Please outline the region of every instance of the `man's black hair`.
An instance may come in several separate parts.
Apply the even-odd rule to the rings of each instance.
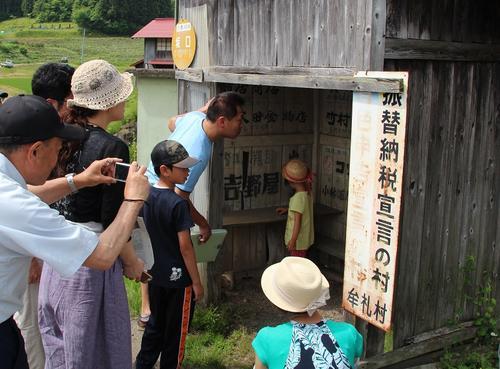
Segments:
[[[207,119],[213,122],[215,122],[218,117],[222,116],[231,119],[235,117],[238,113],[237,108],[239,107],[241,108],[244,104],[244,98],[240,94],[230,91],[217,94],[210,104],[207,110]]]
[[[32,93],[46,99],[51,98],[62,103],[71,92],[71,79],[75,70],[76,69],[67,64],[63,63],[47,63],[38,68],[38,69],[34,74],[32,80]]]

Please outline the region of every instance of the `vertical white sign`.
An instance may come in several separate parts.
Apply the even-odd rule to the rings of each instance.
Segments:
[[[386,331],[390,329],[391,323],[401,202],[405,144],[407,92],[408,72],[360,72],[357,76],[403,80],[403,91],[399,93],[373,93],[357,92],[353,93],[349,188],[346,239],[346,248],[343,293],[343,307],[357,316]]]

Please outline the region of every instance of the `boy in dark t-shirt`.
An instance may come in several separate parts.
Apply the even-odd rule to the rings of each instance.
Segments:
[[[143,208],[144,221],[151,240],[154,256],[154,264],[150,272],[153,278],[149,285],[151,316],[145,328],[140,350],[137,356],[136,369],[152,369],[161,352],[160,369],[178,369],[182,363],[189,324],[194,311],[194,302],[200,300],[204,293],[197,267],[195,255],[190,235],[190,229],[193,225],[188,202],[174,192],[175,185],[184,183],[189,175],[189,168],[197,164],[198,160],[189,156],[184,147],[176,141],[166,140],[156,144],[151,154],[151,159],[159,179],[156,185],[151,189],[149,197]]]

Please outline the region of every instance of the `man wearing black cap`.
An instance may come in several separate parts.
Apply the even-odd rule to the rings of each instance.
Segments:
[[[47,262],[61,274],[68,276],[74,273],[82,264],[94,268],[104,270],[112,265],[129,238],[139,211],[149,192],[149,185],[144,173],[146,168],[140,167],[133,163],[129,172],[125,189],[125,199],[113,223],[98,237],[92,232],[68,222],[40,199],[52,201],[64,195],[69,191],[49,188],[38,197],[27,190],[27,184],[40,185],[44,183],[56,163],[63,139],[83,139],[84,131],[76,126],[69,126],[62,124],[54,108],[40,96],[15,96],[0,107],[0,209],[0,286],[0,356],[3,368],[28,368],[23,340],[12,318],[13,313],[20,309],[22,296],[27,284],[27,275],[31,259],[35,256]],[[107,182],[112,183],[113,179],[99,174],[108,169],[116,160],[105,159],[94,163],[88,169],[92,174],[74,176],[75,187]]]
[[[23,336],[29,365],[31,369],[44,369],[45,365],[45,356],[38,321],[38,297],[40,280],[43,264],[41,260],[33,257],[28,274],[28,287],[23,296],[23,308],[13,316]],[[68,99],[73,97],[71,90],[71,79],[75,69],[68,64],[51,62],[44,64],[37,69],[34,74],[31,83],[32,91],[33,95],[40,96],[47,100],[57,111],[63,123],[69,112],[66,102]],[[68,188],[74,179],[70,174],[66,179],[69,183],[65,184],[61,179],[60,181],[62,188]],[[30,191],[37,194],[45,188],[37,186],[28,186]],[[43,186],[52,186],[48,180]]]

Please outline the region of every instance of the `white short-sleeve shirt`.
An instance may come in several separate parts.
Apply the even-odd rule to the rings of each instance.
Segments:
[[[4,155],[0,154],[0,323],[6,320],[22,307],[22,296],[27,286],[28,274],[31,258],[34,256],[45,261],[64,276],[69,276],[78,270],[98,244],[98,238],[94,233],[67,222],[56,210],[52,209],[35,195],[27,190],[26,182],[16,168]]]

